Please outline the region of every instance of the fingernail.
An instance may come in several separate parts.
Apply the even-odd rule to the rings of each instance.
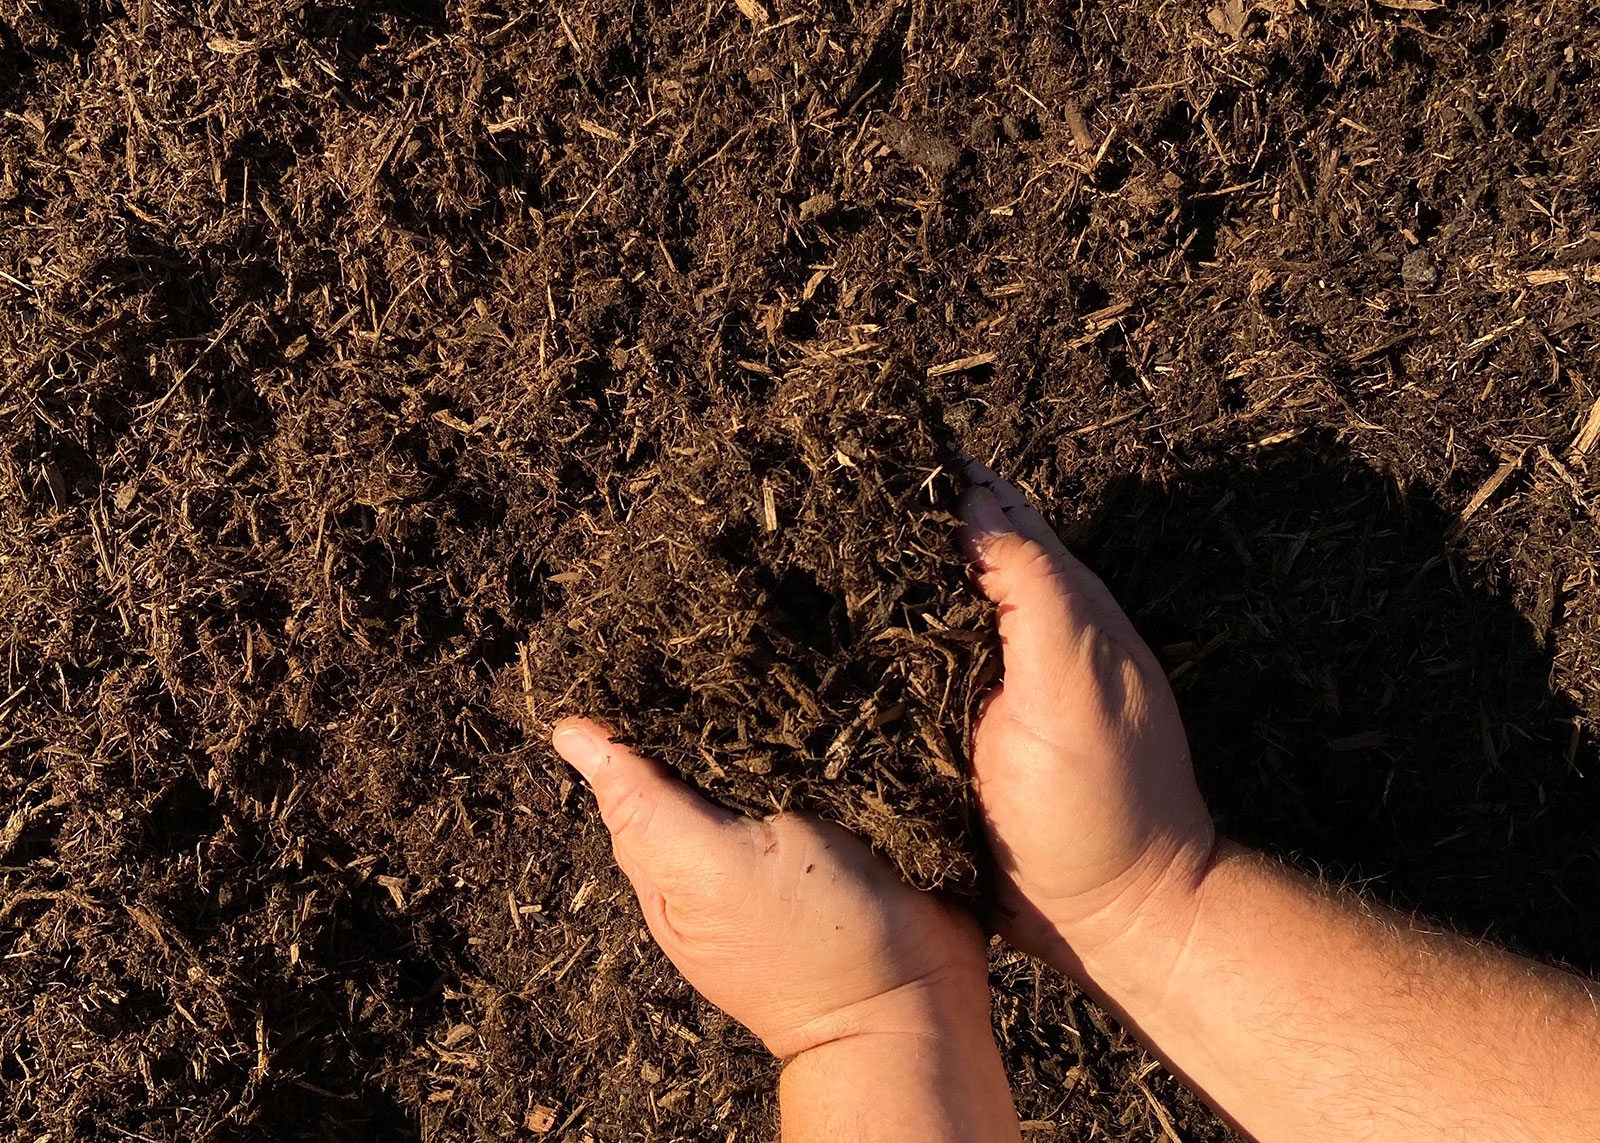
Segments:
[[[582,775],[586,781],[591,781],[605,758],[607,741],[586,726],[558,726],[553,734],[552,745],[556,752]]]
[[[985,487],[971,487],[963,494],[960,505],[960,515],[965,522],[981,534],[996,535],[1013,532],[1012,525],[993,494]]]

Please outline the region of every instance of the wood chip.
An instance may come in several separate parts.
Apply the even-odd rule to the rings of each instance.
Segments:
[[[153,914],[141,907],[125,903],[124,909],[141,929],[153,938],[164,954],[171,955],[172,947],[168,941],[162,924]],[[194,1017],[189,1017],[192,1024]]]
[[[470,423],[444,409],[433,411],[432,417],[435,421],[459,432],[470,435],[479,431],[491,423],[491,418],[486,416],[477,418]]]
[[[1519,317],[1513,321],[1495,329],[1475,339],[1467,345],[1468,353],[1483,349],[1519,327],[1525,323],[1527,317]]]
[[[570,911],[576,913],[582,909],[598,887],[598,881],[593,877],[588,877],[575,893],[571,902]]]
[[[1216,31],[1227,34],[1236,39],[1242,38],[1254,13],[1255,6],[1242,0],[1225,0],[1222,5],[1210,9],[1207,13],[1207,20]]]
[[[1591,407],[1584,425],[1573,442],[1569,450],[1569,457],[1574,459],[1589,453],[1600,439],[1600,398],[1597,398]]]
[[[579,119],[578,126],[586,133],[615,142],[623,142],[622,136],[615,132],[589,119]]]
[[[1600,519],[1600,512],[1588,498],[1581,482],[1560,460],[1556,458],[1547,446],[1540,445],[1538,451],[1540,459],[1566,484],[1574,499],[1583,510],[1593,518]]]
[[[1092,343],[1103,333],[1114,325],[1121,316],[1131,309],[1133,302],[1129,300],[1110,305],[1086,315],[1084,319],[1087,332],[1067,344],[1069,348],[1080,348]]]
[[[1255,449],[1263,449],[1293,439],[1302,434],[1304,430],[1300,428],[1279,431],[1269,434],[1251,443],[1248,447]]]
[[[837,198],[833,193],[825,191],[808,198],[801,203],[800,212],[800,221],[805,222],[826,215],[835,209],[837,205]]]
[[[1108,327],[1117,318],[1129,310],[1132,305],[1132,300],[1114,303],[1092,312],[1084,317],[1085,324],[1090,327]]]
[[[757,0],[735,0],[736,5],[747,18],[757,25],[764,25],[770,21],[770,15],[766,7]]]
[[[531,721],[536,717],[537,708],[533,693],[534,689],[528,642],[521,642],[519,646],[519,661],[525,712]],[[515,914],[515,897],[512,893],[513,910]]]
[[[998,359],[994,352],[985,352],[929,367],[926,375],[931,378],[963,372],[996,363]]]
[[[1171,1143],[1183,1143],[1183,1139],[1178,1133],[1170,1115],[1144,1084],[1140,1082],[1138,1086],[1145,1097],[1165,1137]]]
[[[558,1108],[548,1105],[540,1104],[527,1111],[522,1125],[525,1130],[538,1134],[546,1133],[554,1127],[557,1120]]]
[[[1515,457],[1504,461],[1499,467],[1476,491],[1461,514],[1460,523],[1464,524],[1487,502],[1521,464],[1526,454],[1526,449]]]
[[[774,490],[770,484],[764,481],[762,488],[762,526],[769,535],[777,532],[779,525]]]
[[[378,884],[388,892],[397,910],[404,912],[407,906],[407,902],[404,891],[406,881],[402,878],[385,875],[381,875],[376,879]]]
[[[1145,404],[1119,414],[1105,420],[1076,428],[1070,431],[1074,435],[1088,435],[1098,431],[1124,423],[1139,416],[1148,410],[1150,406]]]
[[[1092,154],[1095,150],[1096,145],[1079,105],[1071,100],[1063,103],[1062,114],[1075,144],[1083,153]]]
[[[959,780],[963,776],[959,762],[943,731],[934,723],[919,719],[917,723],[918,734],[930,749],[932,761],[936,770],[946,777]]]
[[[1376,0],[1380,5],[1391,9],[1411,11],[1431,11],[1443,8],[1444,4],[1436,0]]]

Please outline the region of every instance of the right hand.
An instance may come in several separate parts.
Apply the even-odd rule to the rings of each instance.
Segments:
[[[975,462],[966,473],[972,485],[963,498],[961,544],[984,593],[997,605],[1004,678],[986,698],[973,739],[974,788],[1000,873],[998,929],[1012,944],[1081,977],[1094,977],[1094,961],[1148,951],[1150,938],[1182,941],[1215,846],[1215,827],[1196,786],[1185,732],[1163,669],[1101,581],[1070,554],[1040,514],[1008,483]]]

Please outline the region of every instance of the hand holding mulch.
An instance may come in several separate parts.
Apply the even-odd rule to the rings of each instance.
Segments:
[[[998,868],[992,920],[1004,938],[1071,976],[1116,1013],[1215,1107],[1259,1143],[1594,1138],[1593,1108],[1600,1104],[1600,1009],[1587,982],[1369,906],[1243,848],[1221,840],[1197,788],[1178,706],[1159,664],[1112,597],[1011,485],[977,464],[969,466],[960,543],[997,610],[1006,677],[986,698],[973,743],[971,781]],[[795,814],[754,821],[712,805],[586,720],[565,720],[554,729],[555,747],[593,786],[622,868],[637,890],[651,933],[691,983],[788,1061],[779,1094],[788,1143],[810,1140],[1018,1140],[1020,1131],[990,1029],[983,946],[972,920],[906,883],[840,827]]]
[[[903,883],[889,865],[844,829],[807,815],[783,814],[758,820],[717,807],[668,774],[661,765],[611,741],[603,726],[569,718],[553,730],[553,746],[592,785],[618,861],[637,893],[649,930],[668,957],[707,999],[749,1027],[775,1055],[788,1061],[779,1096],[789,1137],[839,1138],[840,1125],[869,1117],[921,1138],[989,1139],[1016,1139],[1019,1133],[999,1055],[989,1030],[987,969],[981,932],[971,917]]]

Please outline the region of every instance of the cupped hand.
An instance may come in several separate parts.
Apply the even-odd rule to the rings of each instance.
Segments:
[[[1216,844],[1213,823],[1195,784],[1187,741],[1166,675],[1100,579],[1073,557],[1039,513],[1009,484],[981,464],[969,467],[960,541],[983,591],[997,606],[1005,675],[987,698],[974,734],[972,766],[975,790],[1001,878],[997,927],[1012,943],[1071,971],[1125,943],[1129,935],[1181,927]]]
[[[927,1036],[969,1030],[975,1017],[987,1038],[988,986],[984,945],[974,919],[907,885],[859,840],[837,826],[798,814],[755,820],[713,805],[667,774],[662,765],[610,740],[604,727],[581,718],[557,723],[552,745],[589,782],[611,835],[616,859],[636,890],[650,933],[687,980],[712,1003],[745,1025],[780,1059],[857,1035]]]

